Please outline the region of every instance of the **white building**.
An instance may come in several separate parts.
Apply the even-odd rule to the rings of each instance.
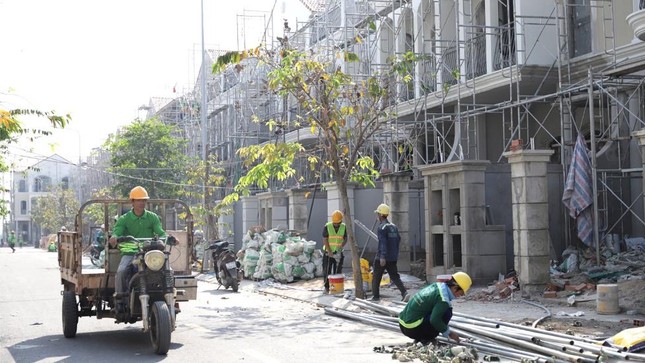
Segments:
[[[60,185],[64,190],[73,187],[73,176],[77,167],[75,164],[56,154],[47,157],[24,170],[12,172],[11,205],[11,213],[9,230],[15,230],[17,236],[21,237],[25,245],[33,245],[35,241],[39,240],[41,236],[41,232],[40,228],[32,223],[31,210],[35,203],[37,198],[47,194],[53,186]]]

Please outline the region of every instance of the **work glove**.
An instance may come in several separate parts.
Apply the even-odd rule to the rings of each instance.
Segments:
[[[381,267],[385,267],[386,263],[386,259],[385,258],[381,258],[380,261],[380,265]]]

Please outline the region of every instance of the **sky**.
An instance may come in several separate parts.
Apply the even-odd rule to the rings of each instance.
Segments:
[[[293,30],[296,23],[305,21],[310,14],[299,0],[113,0],[109,1],[65,0],[0,0],[0,109],[29,108],[72,115],[72,122],[65,130],[54,131],[54,135],[31,145],[24,143],[12,146],[11,152],[29,165],[35,163],[34,159],[56,153],[75,163],[88,156],[92,148],[101,146],[108,135],[139,117],[146,117],[140,106],[148,104],[151,97],[177,97],[192,90],[198,74],[202,41],[201,20],[201,3],[204,9],[204,43],[208,49],[235,50],[257,46],[273,7],[274,38],[282,34],[283,18],[288,19]],[[46,129],[47,121],[27,119],[25,123]]]

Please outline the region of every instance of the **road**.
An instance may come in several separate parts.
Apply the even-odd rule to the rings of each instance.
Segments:
[[[373,346],[404,343],[410,341],[401,334],[326,315],[323,310],[309,303],[254,292],[254,282],[244,281],[238,293],[216,289],[216,285],[199,281],[198,300],[182,304],[170,350],[165,357],[153,354],[147,335],[142,333],[142,323],[127,325],[114,323],[114,319],[79,318],[77,337],[68,340],[62,336],[61,310],[61,287],[56,253],[30,248],[17,249],[16,254],[6,247],[0,249],[0,334],[0,362],[158,362],[275,362],[392,362],[391,355],[373,353]]]

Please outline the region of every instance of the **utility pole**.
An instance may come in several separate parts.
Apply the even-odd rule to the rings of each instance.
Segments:
[[[201,121],[201,155],[206,167],[206,172],[208,169],[207,165],[208,161],[208,142],[207,107],[206,80],[206,54],[204,36],[204,0],[201,0],[201,44],[202,48],[201,67],[201,105],[200,109]],[[210,220],[210,210],[209,205],[207,184],[208,178],[208,173],[205,172],[203,191],[203,206],[208,216],[207,220]],[[207,222],[204,228],[204,238],[207,240],[209,236],[209,226]]]

